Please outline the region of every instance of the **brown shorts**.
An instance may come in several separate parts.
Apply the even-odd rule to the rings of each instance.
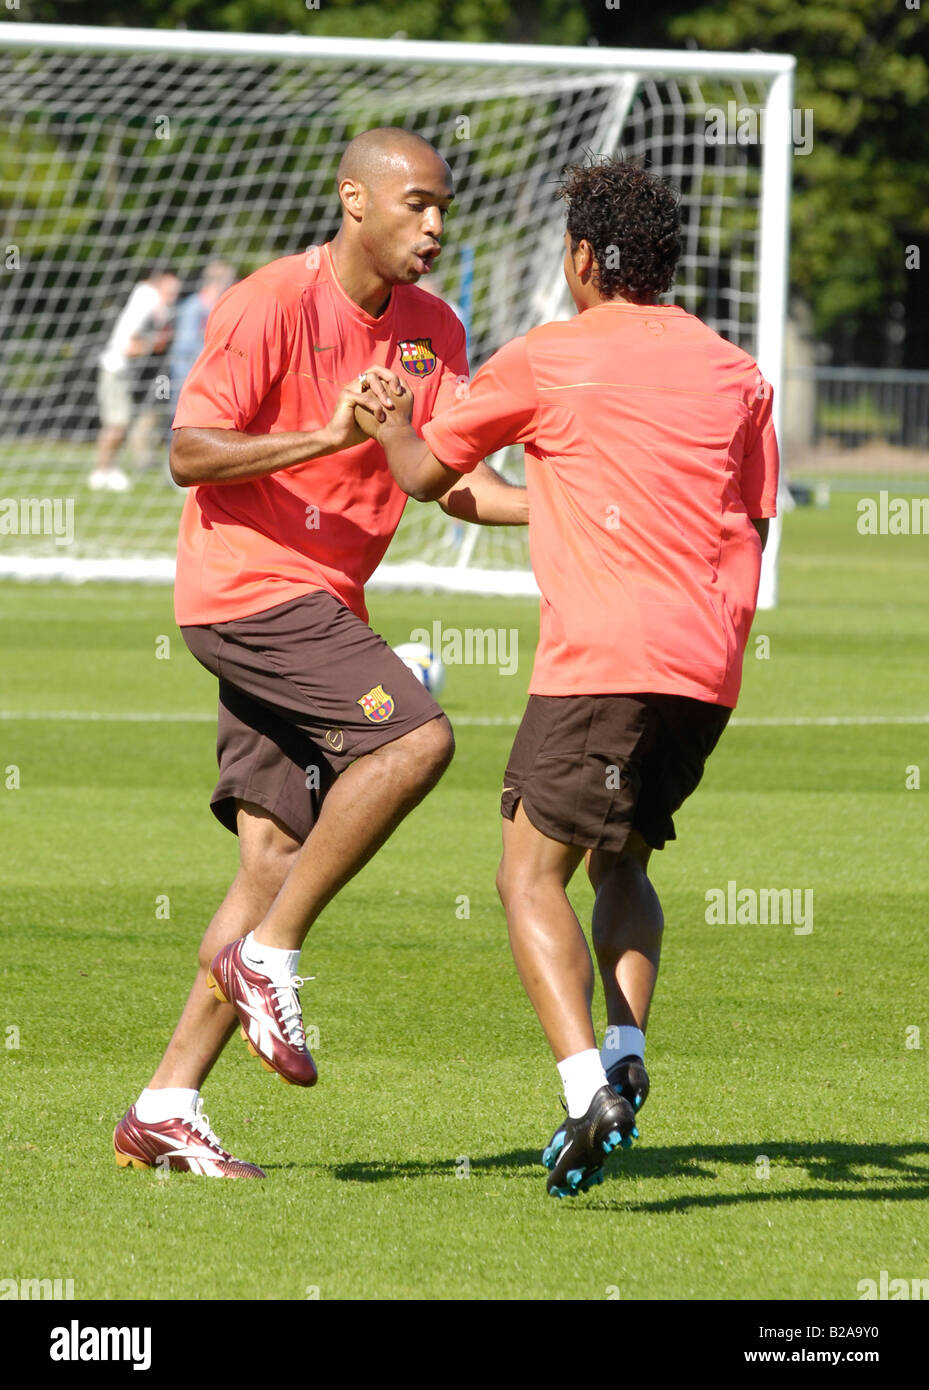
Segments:
[[[731,714],[731,709],[675,695],[635,694],[623,695],[531,696],[513,746],[505,774],[501,811],[511,821],[521,799],[529,821],[545,835],[560,842],[621,853],[631,830],[636,829],[653,849],[662,849],[667,840],[676,838],[672,816],[701,780],[706,760],[716,744]]]
[[[228,622],[180,628],[193,655],[220,680],[217,757],[221,773],[210,803],[220,823],[236,833],[236,801],[254,802],[275,815],[301,842],[310,833],[330,785],[352,761],[444,714],[437,703],[385,641],[329,592],[316,591],[260,613]]]

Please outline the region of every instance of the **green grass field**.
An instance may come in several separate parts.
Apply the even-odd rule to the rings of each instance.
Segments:
[[[519,628],[521,665],[511,678],[485,666],[451,667],[444,698],[459,744],[446,779],[316,924],[302,959],[305,1020],[319,1029],[319,1086],[303,1093],[264,1072],[236,1037],[205,1086],[206,1109],[223,1143],[268,1170],[265,1184],[117,1170],[110,1147],[113,1125],[149,1078],[190,986],[199,937],[234,872],[236,845],[207,811],[214,774],[214,683],[189,655],[173,623],[168,589],[0,585],[3,649],[0,679],[0,874],[2,878],[0,1278],[72,1278],[77,1299],[445,1299],[857,1299],[860,1279],[929,1277],[929,944],[927,938],[929,763],[929,569],[925,537],[860,537],[851,496],[835,495],[828,510],[798,510],[786,523],[780,609],[757,617],[737,719],[710,762],[703,785],[678,816],[679,840],[652,862],[667,921],[663,966],[649,1032],[650,1095],[636,1148],[616,1159],[606,1184],[571,1202],[548,1199],[538,1154],[560,1117],[558,1076],[512,965],[495,887],[500,779],[529,678],[537,619],[533,602],[373,595],[372,624],[395,643],[439,616],[446,626]],[[813,890],[813,932],[799,936],[790,925],[707,925],[705,891],[733,880],[741,887]],[[591,894],[579,877],[571,891],[583,921]],[[769,657],[757,659],[755,636],[770,638]],[[159,637],[170,636],[170,659],[156,659]]]

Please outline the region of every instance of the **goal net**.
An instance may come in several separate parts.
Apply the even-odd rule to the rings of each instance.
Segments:
[[[190,296],[210,261],[229,261],[240,278],[270,260],[328,240],[339,226],[335,171],[346,142],[372,125],[402,125],[431,140],[451,165],[456,192],[435,284],[467,323],[472,371],[503,343],[538,323],[573,312],[561,272],[564,213],[556,188],[565,166],[586,156],[623,153],[681,188],[685,247],[670,302],[677,302],[757,357],[779,400],[784,299],[792,58],[772,56],[368,41],[1,24],[0,81],[6,112],[2,141],[3,290],[0,306],[0,574],[171,579],[181,492],[171,483],[167,462],[170,422],[180,383],[171,379],[170,351],[135,361],[133,427],[118,461],[133,484],[124,494],[89,489],[98,433],[97,362],[134,287],[154,267],[175,272]],[[495,592],[533,592],[524,531],[454,524],[436,507],[411,503],[376,580]],[[491,461],[514,479],[521,476],[521,449]]]

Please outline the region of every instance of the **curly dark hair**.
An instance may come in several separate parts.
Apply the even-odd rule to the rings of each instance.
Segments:
[[[595,282],[602,297],[609,300],[620,295],[636,303],[651,303],[671,287],[681,250],[679,193],[670,185],[636,165],[606,156],[566,168],[559,193],[567,204],[567,228],[574,251],[582,239],[590,243],[596,259]]]

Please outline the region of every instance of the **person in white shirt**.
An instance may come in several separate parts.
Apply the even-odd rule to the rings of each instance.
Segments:
[[[93,490],[127,491],[129,478],[114,462],[126,435],[133,412],[131,359],[165,351],[172,337],[171,308],[177,298],[181,287],[179,278],[170,272],[156,271],[135,286],[114,327],[99,361],[98,382],[98,402],[101,419],[96,465],[88,481]]]

